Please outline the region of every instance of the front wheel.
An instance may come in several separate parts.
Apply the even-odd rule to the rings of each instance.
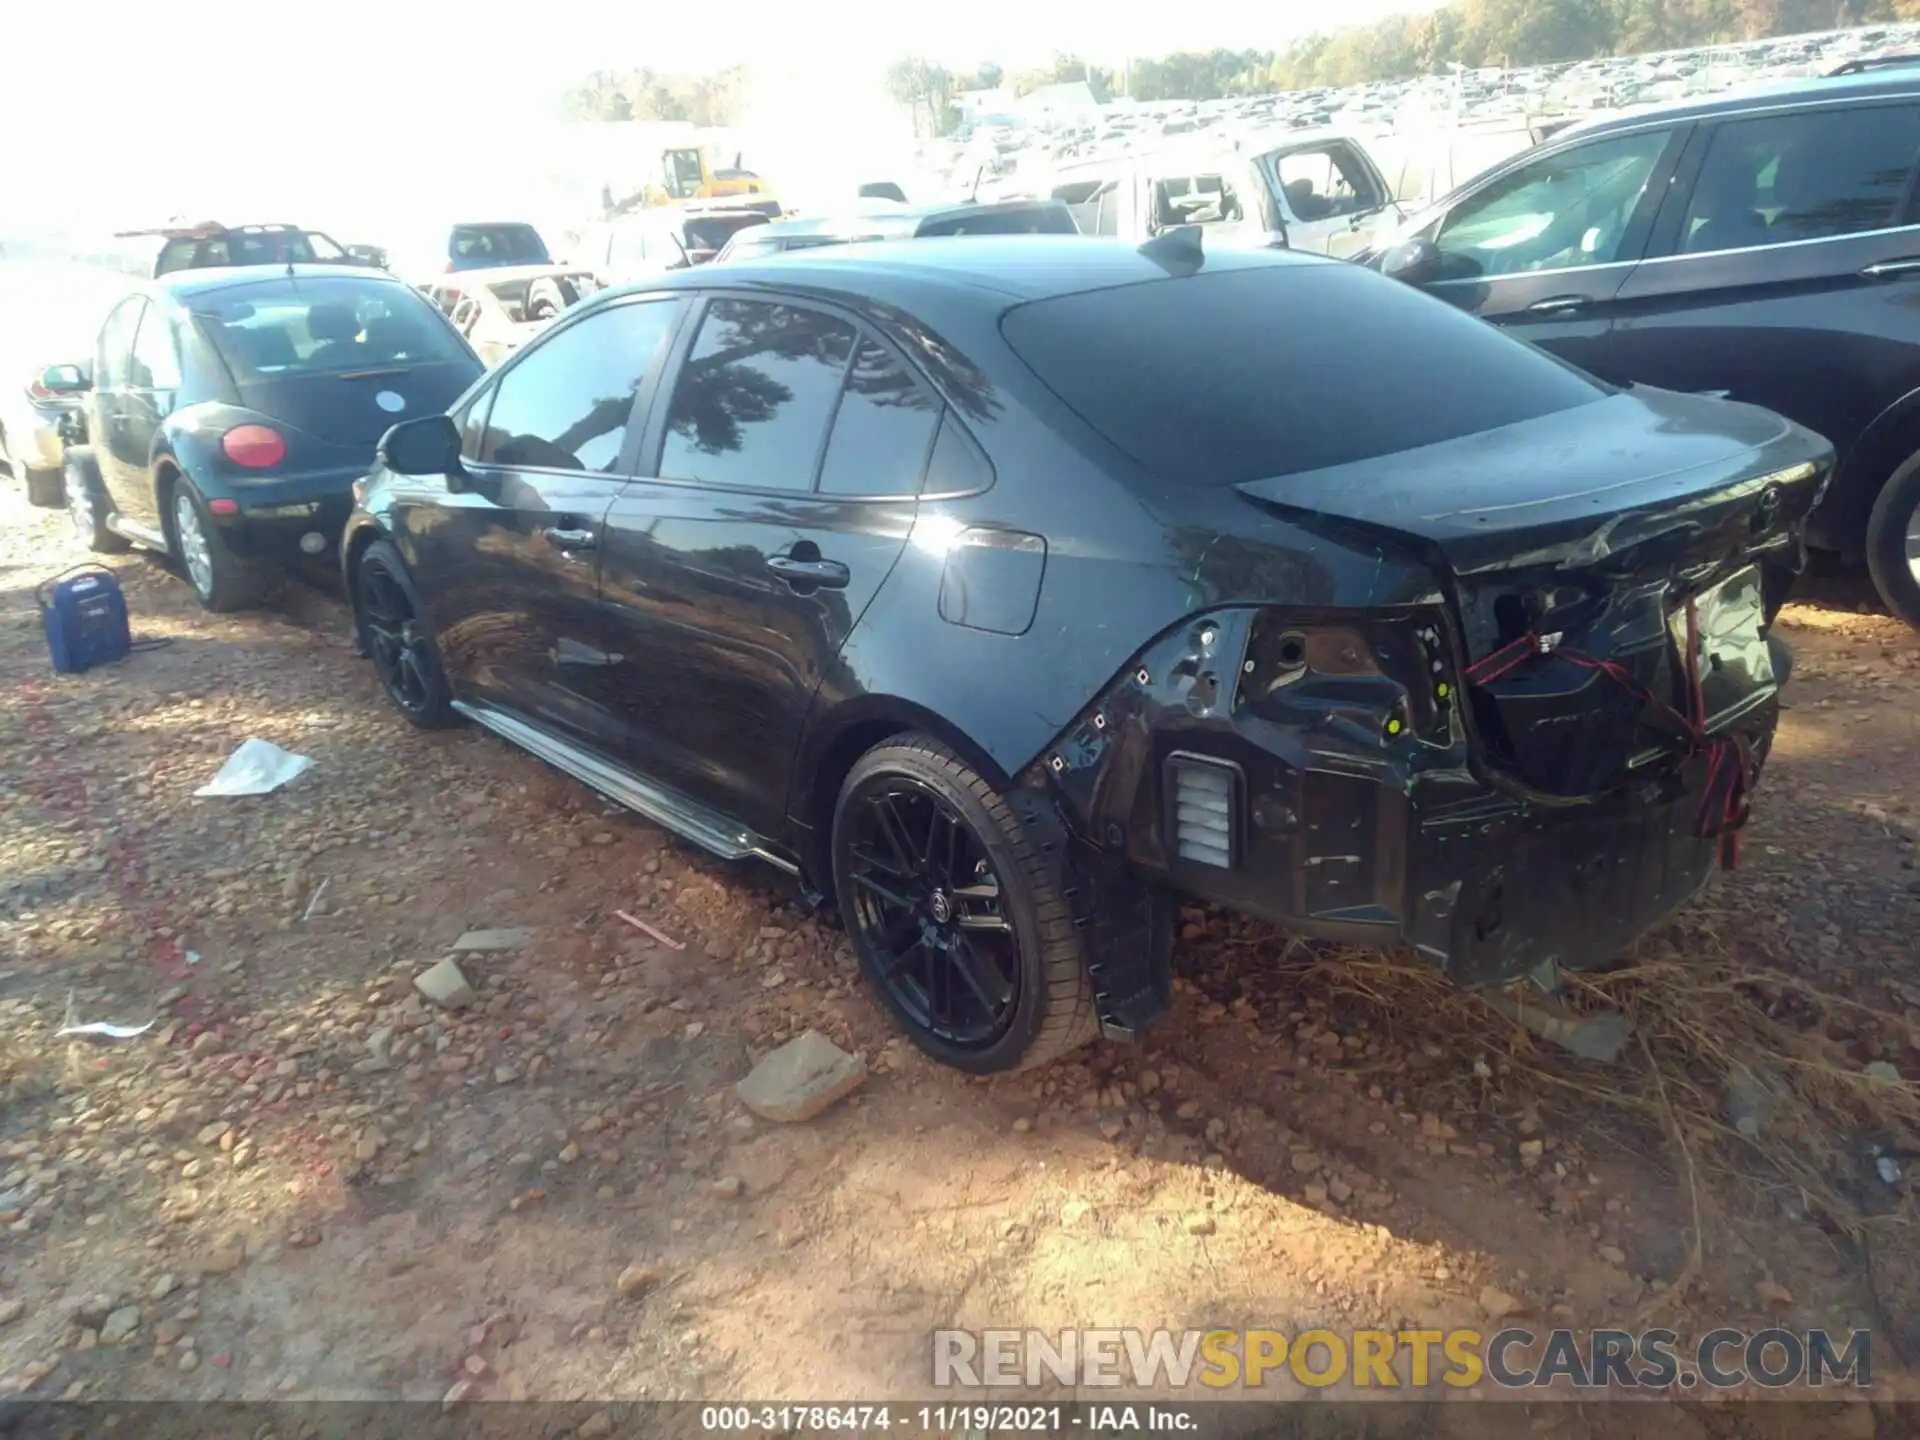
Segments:
[[[394,546],[383,540],[371,544],[354,571],[354,603],[356,623],[389,700],[411,724],[423,729],[441,728],[453,723],[452,697],[434,640],[402,558]]]
[[[68,515],[75,540],[92,553],[112,553],[126,550],[127,542],[106,525],[107,505],[96,477],[90,453],[77,449],[68,452],[64,463],[62,480]]]
[[[1870,514],[1866,535],[1868,568],[1879,593],[1892,612],[1908,624],[1920,629],[1920,455],[1915,455],[1894,472],[1880,492]]]
[[[997,788],[946,746],[927,736],[909,735],[882,744],[858,760],[843,784],[831,830],[838,904],[864,975],[910,1038],[933,1058],[975,1074],[1036,1067],[1077,1047],[1098,1034],[1092,991],[1078,932],[1051,868]]]

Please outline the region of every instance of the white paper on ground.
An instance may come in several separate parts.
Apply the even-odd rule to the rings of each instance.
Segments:
[[[264,739],[247,739],[237,748],[211,780],[193,793],[197,797],[227,797],[265,794],[274,791],[304,773],[313,763],[312,758],[291,753]]]
[[[136,1038],[153,1028],[153,1020],[138,1026],[123,1025],[102,1021],[64,1026],[55,1033],[59,1036],[78,1035],[100,1035],[118,1039]]]

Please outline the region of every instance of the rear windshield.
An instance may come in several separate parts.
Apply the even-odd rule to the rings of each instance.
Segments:
[[[343,258],[344,252],[324,236],[316,233],[267,231],[248,233],[229,233],[210,238],[172,238],[163,246],[156,268],[156,276],[193,268],[299,263]]]
[[[541,236],[532,226],[523,224],[487,224],[483,225],[458,225],[453,228],[449,244],[449,258],[460,266],[539,264],[551,264],[551,257]]]
[[[1326,468],[1439,443],[1590,403],[1611,392],[1597,382],[1433,297],[1359,268],[1329,263],[1226,271],[1086,292],[1016,306],[1001,320],[1005,340],[1048,386],[1100,433],[1152,471],[1198,484],[1229,484]]]
[[[1024,234],[1077,234],[1078,230],[1072,216],[1062,205],[1049,205],[1027,208],[987,211],[980,213],[962,213],[925,222],[915,232],[919,237]]]
[[[790,238],[783,241],[777,237],[764,240],[747,235],[730,242],[727,253],[728,261],[758,259],[794,251],[799,251],[846,243],[838,238],[822,237]]]
[[[195,297],[192,316],[238,382],[468,359],[457,338],[424,298],[408,287],[390,283],[305,279]]]
[[[684,223],[683,234],[686,247],[691,250],[717,252],[737,233],[750,227],[768,223],[768,217],[757,214],[689,217]]]

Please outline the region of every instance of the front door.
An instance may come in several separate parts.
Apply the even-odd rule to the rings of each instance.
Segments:
[[[128,501],[124,498],[144,476],[147,454],[136,449],[131,430],[129,391],[132,382],[133,348],[140,321],[149,303],[144,296],[133,294],[116,305],[101,329],[94,367],[93,415],[90,436],[109,507],[117,511]]]
[[[898,355],[845,316],[795,302],[727,297],[709,301],[646,445],[650,464],[613,504],[603,556],[603,588],[633,740],[633,763],[641,772],[765,836],[778,836],[786,810],[788,779],[810,699],[903,548],[942,406]]]
[[[1382,221],[1397,216],[1388,187],[1371,159],[1350,141],[1336,139],[1270,153],[1259,167],[1274,196],[1284,224],[1288,248],[1345,258],[1365,248]]]
[[[1920,152],[1920,102],[1909,99],[1891,103],[1778,111],[1702,128],[1656,228],[1649,255],[1619,292],[1610,380],[1643,382],[1676,390],[1717,392],[1782,413],[1834,441],[1843,460],[1873,418],[1920,389],[1920,351],[1913,319],[1920,304],[1920,226],[1912,209],[1914,159]],[[1861,538],[1874,487],[1837,486],[1818,514],[1813,538],[1834,548],[1851,549]]]
[[[154,443],[162,423],[175,406],[181,383],[179,358],[171,321],[161,306],[149,302],[139,321],[121,409],[120,443],[125,452],[125,464],[116,463],[115,507],[122,518],[151,531],[163,531],[151,465]]]
[[[423,594],[431,597],[431,618],[450,679],[461,698],[500,706],[570,741],[618,755],[624,730],[606,683],[612,664],[599,605],[598,572],[605,517],[631,468],[650,385],[683,306],[667,297],[600,309],[553,328],[504,370],[469,412],[466,475],[456,488],[401,511],[402,539]]]
[[[1516,166],[1464,197],[1430,228],[1442,265],[1430,292],[1604,377],[1614,372],[1609,349],[1616,297],[1639,259],[1686,130],[1658,126],[1596,138]]]

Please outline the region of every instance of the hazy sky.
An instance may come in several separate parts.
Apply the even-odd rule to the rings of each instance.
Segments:
[[[0,89],[0,128],[38,143],[12,145],[7,207],[41,200],[78,224],[104,217],[131,227],[217,206],[217,218],[363,224],[358,215],[445,209],[447,187],[509,193],[512,185],[473,182],[472,165],[522,118],[551,116],[564,86],[596,68],[707,69],[746,63],[759,79],[754,118],[763,130],[772,120],[785,149],[806,152],[895,141],[905,122],[882,98],[881,78],[889,61],[915,51],[959,69],[990,58],[1018,68],[1069,50],[1103,62],[1183,48],[1275,46],[1295,36],[1430,4],[1433,0],[1341,0],[1341,4],[1115,5],[1106,0],[961,0],[957,3],[773,3],[637,5],[628,0],[580,0],[537,7],[402,1],[327,10],[227,6],[193,12],[140,0],[84,0],[73,6],[12,3],[0,19],[0,52],[14,60]],[[66,157],[59,182],[32,180],[18,168],[37,152]],[[511,180],[528,161],[503,153],[492,174]],[[478,197],[457,206],[474,218],[488,206]],[[62,55],[72,60],[24,63],[25,57]]]

